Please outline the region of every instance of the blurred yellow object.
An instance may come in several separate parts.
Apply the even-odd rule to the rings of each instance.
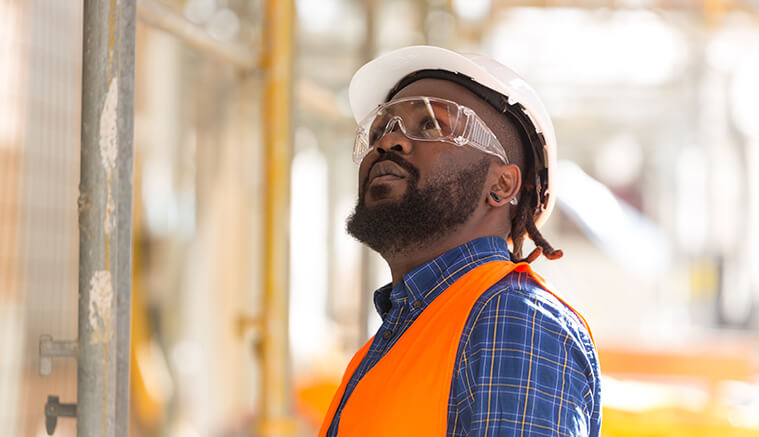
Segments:
[[[759,373],[759,363],[755,351],[757,340],[750,337],[742,340],[715,338],[692,344],[680,344],[676,347],[653,348],[642,345],[631,345],[598,348],[604,382],[604,402],[602,435],[606,437],[711,436],[759,436],[759,420],[754,419],[759,413],[747,415],[735,405],[730,405],[719,391],[727,381],[742,381],[749,387]]]
[[[759,428],[751,429],[734,425],[724,418],[721,419],[701,412],[693,412],[675,408],[654,410],[642,412],[632,412],[619,410],[611,408],[604,408],[603,414],[602,437],[699,437],[703,436],[740,437],[759,436]]]
[[[260,409],[262,425],[256,430],[262,437],[290,435],[294,434],[286,423],[291,420],[291,377],[288,371],[288,254],[290,182],[290,166],[292,159],[292,84],[294,53],[294,22],[295,5],[293,0],[266,0],[264,4],[263,33],[263,115],[262,123],[263,131],[265,182],[263,186],[264,207],[262,217],[263,259],[263,283],[261,349],[261,402]]]
[[[716,260],[704,257],[699,259],[694,260],[690,268],[690,290],[693,298],[703,301],[714,298],[718,292],[720,279],[719,267]]]
[[[172,383],[163,354],[159,346],[151,340],[151,329],[144,297],[143,276],[143,227],[138,217],[143,217],[141,194],[141,169],[138,164],[135,173],[135,211],[134,215],[132,290],[131,311],[130,366],[130,410],[137,425],[144,431],[157,431],[166,412],[166,407],[172,388]]]
[[[163,377],[151,377],[152,374],[164,375],[164,371],[154,372],[150,370],[157,364],[164,361],[155,359],[155,345],[151,345],[149,325],[147,313],[142,296],[142,287],[140,286],[138,249],[135,245],[132,303],[131,344],[130,374],[131,407],[141,428],[152,430],[156,430],[165,413],[165,404],[168,396],[163,388],[164,384],[150,386],[151,381],[163,381]]]

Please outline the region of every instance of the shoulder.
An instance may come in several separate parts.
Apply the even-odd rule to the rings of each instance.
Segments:
[[[539,283],[527,272],[513,271],[483,293],[477,300],[471,310],[463,334],[462,341],[472,341],[471,337],[486,331],[494,325],[507,325],[514,331],[531,332],[559,340],[571,342],[583,351],[592,352],[594,348],[590,333],[579,316],[563,302]]]
[[[536,359],[546,367],[567,366],[575,376],[583,379],[592,391],[596,391],[600,374],[597,354],[590,333],[581,319],[564,303],[552,293],[541,286],[529,273],[514,271],[493,285],[478,298],[469,315],[459,345],[459,359],[476,361],[494,351],[495,356],[514,363],[523,360]]]
[[[562,423],[561,431],[566,435],[596,435],[600,418],[600,372],[596,353],[589,333],[581,319],[562,301],[540,285],[529,273],[514,271],[480,295],[469,314],[459,345],[451,394],[452,410],[455,423],[466,423],[474,426],[486,419],[503,419],[506,429],[508,423],[530,423],[537,429],[554,429],[557,423]],[[582,429],[594,432],[574,432]]]

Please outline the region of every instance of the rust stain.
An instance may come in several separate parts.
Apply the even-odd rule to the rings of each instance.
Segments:
[[[104,268],[110,272],[111,257],[110,256],[111,237],[110,233],[106,233],[105,238],[105,253]],[[111,194],[111,178],[109,175],[107,182],[107,192],[108,200],[111,200],[112,195]],[[106,206],[106,221],[113,219],[107,216],[109,216],[108,206]]]

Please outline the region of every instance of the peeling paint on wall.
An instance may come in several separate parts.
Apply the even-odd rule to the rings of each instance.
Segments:
[[[106,235],[110,235],[115,227],[115,205],[111,191],[111,179],[118,155],[118,77],[111,80],[99,121],[99,146],[102,163],[106,173],[107,183],[107,190],[106,211],[104,221],[104,230]]]
[[[95,272],[90,280],[89,301],[89,322],[93,332],[91,339],[91,343],[108,342],[113,337],[112,314],[113,292],[111,273],[105,270],[101,270]],[[102,323],[99,323],[99,318]]]

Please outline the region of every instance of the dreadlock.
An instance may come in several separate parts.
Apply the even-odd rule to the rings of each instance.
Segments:
[[[504,114],[508,120],[516,129],[520,137],[519,145],[514,145],[508,150],[509,160],[519,166],[522,173],[522,187],[518,196],[519,201],[511,220],[511,231],[510,236],[513,243],[511,258],[516,262],[525,262],[530,263],[538,258],[542,254],[547,258],[553,260],[561,258],[563,254],[562,250],[553,248],[538,230],[534,220],[534,213],[538,208],[538,196],[535,183],[536,177],[532,146],[527,133],[514,114],[509,111],[508,98],[502,94],[475,81],[466,75],[438,69],[424,69],[409,74],[402,78],[388,93],[385,101],[389,101],[398,91],[416,80],[427,78],[431,78],[448,80],[463,86],[484,100],[498,111]],[[525,234],[533,241],[536,247],[527,257],[521,258]]]
[[[554,249],[537,228],[534,219],[534,213],[538,207],[537,189],[534,182],[536,178],[533,154],[529,149],[531,146],[524,131],[509,112],[507,98],[502,96],[502,101],[499,109],[516,129],[519,134],[520,144],[516,147],[512,146],[510,152],[522,172],[522,183],[515,212],[512,214],[510,236],[513,243],[513,248],[511,256],[515,263],[522,262],[532,263],[542,254],[551,261],[563,257],[563,251],[559,249]],[[524,259],[522,253],[525,234],[531,239],[536,247]]]
[[[525,182],[534,179],[534,171],[531,166],[527,166],[527,170],[523,172],[523,186],[520,191],[519,200],[512,218],[510,235],[513,243],[513,248],[511,256],[515,263],[522,262],[532,263],[535,260],[542,254],[547,258],[551,260],[560,259],[563,255],[563,251],[559,249],[554,249],[537,228],[534,219],[533,213],[537,207],[537,196],[534,185],[529,187]],[[527,257],[522,258],[522,252],[525,233],[533,241],[536,247]]]

